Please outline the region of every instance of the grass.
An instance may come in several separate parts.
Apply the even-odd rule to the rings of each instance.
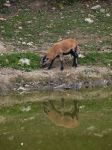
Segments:
[[[78,61],[80,61],[80,64],[93,65],[108,66],[110,66],[111,68],[112,64],[112,53],[100,53],[93,51],[95,52],[90,52],[86,54],[84,58],[82,58]]]
[[[30,71],[38,69],[41,67],[40,64],[40,58],[37,54],[29,52],[25,52],[27,53],[13,53],[0,55],[0,67],[6,67],[13,68],[21,70]],[[86,54],[85,53],[85,57],[79,59],[80,65],[95,65],[106,66],[111,67],[112,65],[112,53],[105,53],[91,52],[90,54],[90,52]],[[30,60],[30,65],[24,64],[19,63],[19,60],[23,58],[26,58]]]
[[[79,40],[81,51],[89,52],[86,57],[80,60],[80,64],[95,65],[112,66],[111,57],[112,59],[112,53],[98,53],[97,51],[103,48],[108,49],[109,46],[111,50],[112,40],[111,42],[112,21],[111,16],[106,17],[106,13],[111,14],[111,6],[106,3],[101,2],[101,7],[105,9],[104,13],[100,12],[100,10],[91,10],[91,7],[96,4],[91,4],[88,8],[85,3],[76,2],[70,6],[65,6],[61,9],[56,9],[54,12],[51,8],[48,12],[48,10],[33,11],[29,8],[25,9],[20,9],[18,15],[10,17],[3,21],[0,21],[0,39],[7,41],[13,44],[15,48],[14,50],[16,51],[16,48],[20,50],[28,49],[36,47],[38,50],[42,49],[46,50],[51,44],[57,42],[61,38],[65,38],[69,37],[76,38]],[[33,69],[39,69],[39,56],[33,53],[19,53],[5,54],[2,56],[0,56],[0,67],[10,67],[27,71],[31,71]],[[18,64],[19,59],[24,57],[31,60],[30,66]],[[91,24],[85,22],[85,18],[89,17],[95,21]]]
[[[88,37],[88,44],[90,45],[94,43],[96,41],[98,42],[96,38],[94,37],[93,36],[92,43],[89,42],[89,38],[93,35],[94,35],[101,38],[101,39],[106,36],[108,36],[108,40],[111,42],[110,34],[112,30],[112,25],[111,27],[112,22],[111,17],[107,17],[105,13],[110,13],[111,9],[109,5],[105,5],[101,6],[104,7],[106,12],[104,13],[99,12],[101,11],[94,11],[82,4],[78,2],[77,2],[72,6],[66,6],[61,10],[52,11],[52,12],[44,10],[38,12],[29,10],[30,9],[21,9],[18,15],[15,16],[7,19],[6,21],[1,21],[0,24],[1,31],[0,29],[2,39],[12,42],[15,46],[18,46],[22,48],[26,46],[28,48],[27,43],[32,42],[33,42],[33,45],[37,45],[37,46],[42,48],[44,43],[51,43],[55,42],[61,38],[72,37],[78,38],[80,41],[80,35],[82,39],[86,34]],[[91,19],[93,16],[94,23],[90,24],[84,21],[86,17],[87,18],[88,18],[88,14],[92,16]]]
[[[8,67],[18,69],[27,71],[31,71],[33,69],[38,69],[40,66],[40,57],[37,55],[33,53],[28,52],[26,53],[19,53],[5,54],[1,56],[0,57],[0,66],[3,67]],[[24,64],[19,63],[19,60],[23,58],[26,58],[30,60],[30,65]]]

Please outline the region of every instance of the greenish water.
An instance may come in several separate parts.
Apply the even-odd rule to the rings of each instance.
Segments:
[[[25,102],[25,97],[27,99],[39,97],[39,93],[34,93],[32,96],[27,94],[23,96],[19,95],[6,97],[6,99],[2,97],[0,100],[8,100],[12,97],[21,101],[24,99],[24,102],[10,106],[4,105],[0,107],[0,150],[111,150],[112,148],[112,97],[110,88],[106,90],[102,90],[90,91],[74,92],[74,91],[65,92],[65,95],[63,92],[49,93],[49,96],[47,98],[47,92],[42,100],[42,95],[39,100],[34,102],[32,101]],[[72,97],[76,94],[76,98]],[[80,98],[82,94],[82,99]],[[68,96],[66,96],[66,92]]]

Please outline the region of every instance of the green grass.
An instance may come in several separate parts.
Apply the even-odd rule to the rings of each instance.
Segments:
[[[111,68],[112,64],[112,53],[100,53],[93,51],[95,52],[90,52],[86,54],[84,58],[79,59],[80,63],[80,64],[93,65],[106,66],[110,66]]]
[[[52,12],[43,10],[38,12],[29,10],[30,9],[24,10],[20,10],[19,14],[16,16],[10,18],[10,17],[5,21],[0,21],[0,25],[1,31],[0,29],[1,38],[8,41],[13,42],[14,46],[24,47],[28,47],[27,44],[28,42],[33,42],[33,44],[38,46],[42,48],[44,43],[50,43],[55,42],[61,38],[71,37],[80,39],[81,36],[82,40],[87,34],[88,38],[88,44],[90,45],[97,41],[96,36],[101,38],[101,39],[105,37],[106,36],[110,37],[110,34],[112,30],[112,25],[111,27],[112,22],[111,17],[107,17],[106,14],[107,13],[110,13],[111,9],[110,5],[106,5],[102,4],[105,9],[106,13],[101,13],[100,11],[94,11],[82,4],[78,2],[77,1],[74,5],[70,6],[66,6],[61,10],[57,10]],[[85,22],[85,18],[88,18],[88,14],[92,15],[94,19],[94,23],[93,24],[89,24]],[[90,37],[93,36],[92,42],[89,41]],[[107,39],[111,42],[111,37]],[[25,42],[26,44],[22,44]]]
[[[34,69],[38,69],[40,66],[40,57],[37,55],[33,53],[28,52],[26,53],[19,53],[5,54],[1,56],[0,57],[0,66],[3,67],[8,67],[22,70],[29,71],[33,70]],[[24,64],[19,63],[19,60],[23,58],[26,58],[30,60],[30,65]]]
[[[40,64],[40,58],[37,54],[29,52],[25,52],[27,53],[13,53],[0,55],[0,67],[6,67],[13,68],[21,70],[30,71],[38,69],[41,67]],[[112,65],[112,53],[99,53],[94,51],[94,52],[89,53],[85,54],[85,57],[83,58],[79,58],[80,65],[89,65],[106,66],[111,67]],[[19,63],[19,60],[22,58],[26,58],[30,60],[30,65],[28,65],[24,64],[24,65]]]
[[[15,48],[14,50],[16,51],[16,48],[20,50],[32,48],[32,50],[34,45],[38,50],[45,50],[50,46],[61,38],[69,38],[67,37],[77,38],[80,42],[79,41],[81,51],[89,52],[86,57],[80,60],[80,65],[95,65],[112,66],[111,57],[112,59],[112,53],[99,53],[96,51],[100,50],[105,49],[105,52],[110,46],[109,51],[110,51],[112,43],[111,38],[112,25],[112,21],[111,16],[109,17],[106,16],[107,13],[111,14],[111,6],[106,3],[101,3],[101,7],[105,9],[105,13],[101,13],[100,10],[95,11],[91,10],[92,3],[89,8],[84,3],[76,2],[70,6],[64,6],[63,9],[57,9],[54,11],[43,10],[37,11],[33,11],[29,9],[20,9],[18,15],[12,17],[8,17],[6,21],[0,21],[0,39],[7,41],[13,44]],[[33,69],[39,69],[39,58],[36,54],[30,53],[13,53],[11,54],[5,54],[2,56],[0,56],[0,67],[10,67],[24,70],[29,71]],[[19,59],[24,57],[31,59],[31,66],[22,66],[18,63]],[[94,20],[94,23],[90,24],[85,22],[85,18],[89,18],[88,17]],[[30,43],[32,45],[29,45],[29,41]]]

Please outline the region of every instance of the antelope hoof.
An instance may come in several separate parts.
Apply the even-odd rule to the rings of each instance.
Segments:
[[[63,71],[64,69],[62,66],[60,70]]]

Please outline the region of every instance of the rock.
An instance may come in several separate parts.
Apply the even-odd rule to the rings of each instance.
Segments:
[[[89,126],[87,129],[88,130],[93,131],[97,128],[94,126]]]
[[[101,5],[97,5],[90,8],[93,10],[97,10],[101,8]]]
[[[22,44],[25,45],[26,45],[26,42],[23,41]]]
[[[89,22],[87,23],[91,24],[95,21],[90,18],[85,18],[85,22]]]
[[[18,63],[22,65],[30,65],[30,59],[25,58],[21,58]]]
[[[110,17],[110,14],[108,13],[105,15],[108,17]]]
[[[29,112],[31,110],[31,106],[26,106],[28,107],[23,107],[19,109],[23,112]]]
[[[0,21],[5,21],[6,19],[2,17],[0,17]]]
[[[103,9],[100,9],[101,14],[102,13],[105,13],[105,9],[101,8]]]
[[[11,5],[9,0],[7,0],[4,4],[5,7],[10,7]]]
[[[16,90],[21,91],[25,91],[27,90],[23,87],[20,87]]]
[[[28,42],[27,45],[29,46],[33,46],[33,42]]]
[[[62,85],[55,86],[54,89],[63,89],[64,88],[65,89],[66,88],[66,84],[62,84]]]
[[[22,26],[19,26],[18,29],[22,30],[23,29]]]
[[[98,133],[94,133],[94,137],[95,136],[102,138],[103,136],[103,134]]]
[[[79,105],[79,109],[81,109],[85,108],[85,105],[81,105],[80,107]]]
[[[22,146],[25,144],[22,142],[19,144]]]
[[[79,54],[79,58],[84,58],[85,56],[83,54]]]

